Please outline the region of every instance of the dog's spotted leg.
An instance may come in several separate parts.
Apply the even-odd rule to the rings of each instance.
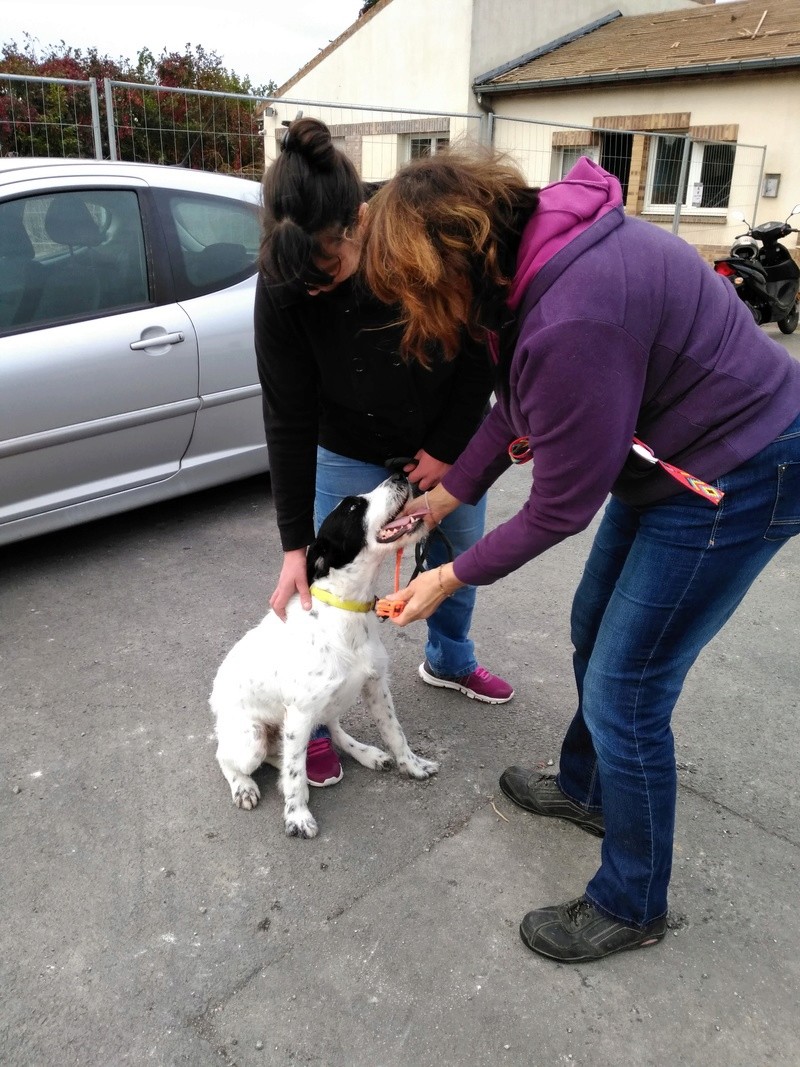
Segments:
[[[230,787],[233,801],[237,807],[246,810],[254,809],[260,800],[260,790],[251,775],[263,761],[267,749],[263,729],[255,723],[250,722],[234,727],[222,727],[218,729],[218,743],[216,757],[220,767]]]
[[[379,748],[361,743],[345,731],[337,720],[329,724],[333,743],[340,752],[346,753],[364,766],[372,770],[383,771],[391,769],[394,765],[394,760],[390,755]]]
[[[413,778],[425,779],[436,773],[440,767],[438,763],[419,756],[411,750],[395,713],[386,673],[367,680],[363,689],[365,704],[375,720],[382,737],[393,757],[399,771]]]
[[[218,756],[218,761],[223,772],[230,785],[232,798],[236,806],[241,809],[250,810],[256,807],[260,798],[260,791],[255,781],[248,775],[243,773],[233,765]],[[255,770],[258,763],[251,769]]]
[[[283,753],[280,778],[280,783],[284,798],[284,818],[286,835],[313,838],[318,834],[318,827],[308,807],[309,790],[306,772],[307,749],[314,722],[305,710],[301,713],[294,705],[286,708],[286,714],[283,726]]]

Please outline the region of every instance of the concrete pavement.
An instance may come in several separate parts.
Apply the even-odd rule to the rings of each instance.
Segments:
[[[442,761],[438,777],[423,785],[347,763],[342,784],[311,796],[321,837],[305,842],[284,837],[274,770],[260,772],[264,799],[254,813],[236,811],[214,760],[207,697],[214,671],[229,646],[262,615],[280,563],[271,498],[263,485],[252,481],[12,547],[0,559],[0,696],[4,736],[0,756],[0,1062],[11,1067],[136,1065],[373,1067],[510,1065],[792,1067],[799,1063],[800,917],[797,910],[800,590],[800,538],[785,548],[693,670],[674,719],[680,783],[669,935],[661,945],[591,965],[561,966],[536,957],[522,945],[516,929],[525,910],[578,895],[597,865],[599,842],[573,827],[521,813],[498,792],[497,777],[507,764],[554,760],[573,705],[567,608],[593,531],[574,538],[506,581],[481,591],[475,633],[481,660],[518,686],[512,703],[492,708],[422,685],[416,674],[423,632],[386,628],[398,711],[413,747]],[[491,494],[490,523],[501,522],[524,500],[530,473],[511,470]],[[358,708],[347,720],[358,738],[376,739]],[[800,357],[797,336],[782,340]]]

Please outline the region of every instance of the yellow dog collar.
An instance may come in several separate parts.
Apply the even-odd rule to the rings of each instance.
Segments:
[[[366,602],[346,600],[316,586],[312,585],[310,589],[311,596],[320,601],[335,607],[345,610],[358,613],[366,613],[371,611],[374,607],[375,601]]]

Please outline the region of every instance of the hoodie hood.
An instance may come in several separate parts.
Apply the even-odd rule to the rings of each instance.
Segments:
[[[539,195],[539,204],[523,231],[518,254],[516,271],[507,301],[509,307],[514,310],[518,307],[530,284],[542,266],[564,247],[609,212],[622,206],[621,186],[617,178],[586,157],[581,157],[564,179],[543,188]]]

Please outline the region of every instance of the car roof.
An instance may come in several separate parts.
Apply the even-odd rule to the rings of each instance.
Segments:
[[[230,195],[236,189],[235,196],[257,200],[260,187],[259,182],[237,176],[194,170],[178,166],[166,166],[157,164],[89,159],[64,159],[48,157],[1,157],[0,162],[0,189],[24,180],[61,177],[69,180],[92,179],[107,177],[122,178],[136,178],[149,184],[164,187]]]

